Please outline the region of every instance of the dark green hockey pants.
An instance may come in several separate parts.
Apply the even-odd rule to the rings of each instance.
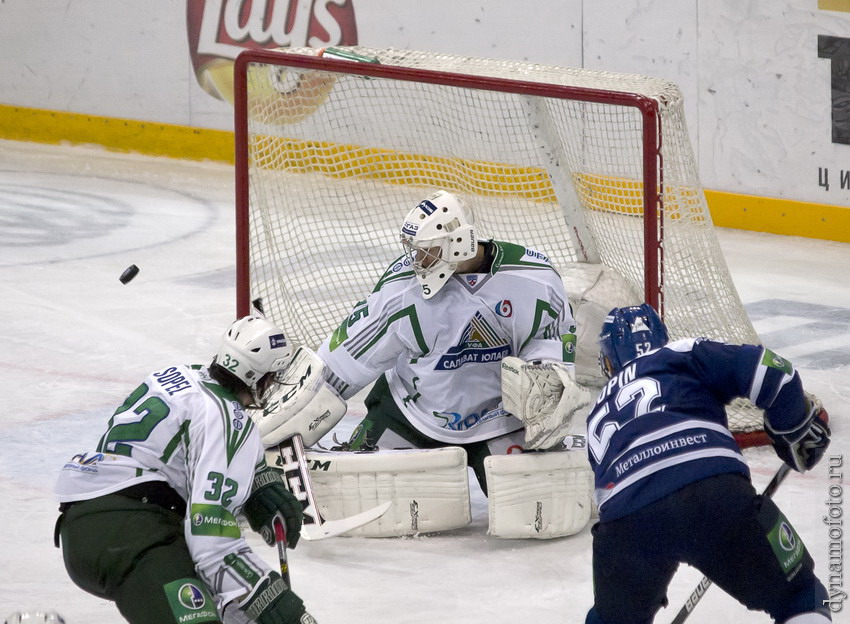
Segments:
[[[164,624],[184,622],[203,623],[220,622],[215,605],[208,589],[198,577],[184,538],[182,515],[157,505],[145,503],[115,493],[90,500],[73,503],[60,520],[59,532],[65,566],[74,583],[91,594],[114,602],[125,619],[134,624]]]

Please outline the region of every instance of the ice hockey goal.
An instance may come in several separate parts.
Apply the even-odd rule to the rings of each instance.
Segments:
[[[237,313],[247,314],[252,301],[261,298],[266,312],[298,342],[314,347],[346,318],[355,303],[368,294],[385,268],[401,254],[397,231],[403,215],[428,192],[443,188],[463,195],[473,210],[480,235],[520,243],[545,252],[562,274],[577,307],[584,303],[584,287],[569,280],[582,266],[605,265],[626,284],[600,306],[648,301],[660,309],[673,337],[702,336],[734,342],[759,342],[735,289],[713,229],[686,128],[681,92],[675,84],[655,78],[425,52],[341,47],[322,53],[314,49],[257,50],[242,53],[235,64],[237,224]],[[744,445],[760,441],[761,416],[750,405],[738,404],[730,408],[730,423]],[[580,338],[580,347],[596,351],[594,331]]]

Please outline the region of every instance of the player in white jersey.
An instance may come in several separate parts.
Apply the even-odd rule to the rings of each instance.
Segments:
[[[127,622],[146,623],[246,621],[269,624],[314,622],[300,599],[242,538],[236,515],[242,513],[270,545],[274,543],[273,521],[277,515],[284,520],[289,548],[297,543],[301,522],[302,506],[287,490],[276,472],[266,467],[262,442],[246,408],[262,406],[277,374],[286,369],[292,353],[281,330],[263,319],[246,317],[234,322],[224,334],[219,351],[210,366],[169,366],[151,374],[115,411],[94,451],[74,455],[62,468],[56,487],[61,513],[56,529],[57,547],[60,536],[65,566],[73,582],[89,593],[114,601]]]
[[[562,281],[545,254],[513,243],[476,239],[471,212],[459,197],[442,190],[419,203],[408,213],[400,232],[405,254],[390,265],[367,298],[357,304],[351,314],[316,352],[326,365],[326,378],[345,400],[375,380],[366,402],[368,412],[346,445],[353,450],[369,448],[432,448],[449,445],[465,447],[481,487],[487,492],[482,464],[485,457],[524,447],[523,422],[503,408],[500,367],[507,356],[550,362],[572,375],[574,364],[576,326]]]

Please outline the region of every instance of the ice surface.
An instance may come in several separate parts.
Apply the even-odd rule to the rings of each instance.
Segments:
[[[235,315],[233,175],[231,166],[117,154],[94,148],[0,142],[0,322],[4,328],[0,359],[0,517],[2,521],[0,618],[16,610],[57,608],[70,624],[111,624],[122,620],[113,605],[78,590],[66,576],[60,553],[51,542],[57,507],[51,489],[64,459],[95,444],[116,404],[150,371],[166,364],[208,362],[222,330]],[[551,541],[503,540],[487,537],[486,500],[473,484],[473,524],[459,531],[401,539],[340,538],[301,544],[289,554],[293,585],[321,624],[458,622],[562,624],[581,623],[592,600],[589,526],[577,536]],[[850,245],[721,229],[721,242],[740,295],[765,342],[798,364],[808,388],[821,397],[832,418],[833,443],[828,456],[844,458],[850,439],[850,388],[846,377],[850,363]],[[826,461],[808,475],[791,475],[775,498],[801,534],[825,580],[829,538],[825,523],[828,476]],[[767,622],[767,615],[751,613],[713,586],[688,622]],[[655,621],[668,623],[702,575],[683,566],[669,590],[670,605]],[[769,448],[745,451],[757,488],[764,486],[780,464]],[[277,552],[250,535],[250,543],[274,566]],[[117,279],[129,264],[138,264],[141,273],[126,286]],[[364,411],[355,404],[340,426],[347,433]]]

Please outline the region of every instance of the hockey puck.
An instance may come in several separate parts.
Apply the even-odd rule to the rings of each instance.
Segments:
[[[124,270],[119,279],[122,284],[126,284],[130,282],[139,272],[139,268],[135,264],[131,264],[128,268]]]

